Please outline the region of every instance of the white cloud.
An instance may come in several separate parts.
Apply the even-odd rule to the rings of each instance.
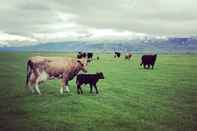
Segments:
[[[99,38],[100,36],[100,38],[105,37],[121,37],[128,36],[132,35],[132,33],[128,31],[123,31],[119,32],[121,31],[116,31],[112,29],[91,29],[93,30],[89,30],[89,32],[92,36],[93,37]]]
[[[10,34],[2,32],[0,32],[0,47],[8,46],[6,47],[15,46],[25,46],[35,44],[33,43],[37,42],[37,40],[33,38],[24,36]]]
[[[42,43],[47,42],[51,42],[66,41],[79,40],[79,38],[87,34],[85,34],[74,32],[68,31],[70,32],[62,32],[46,33],[37,33],[33,34],[33,38],[38,39],[36,40]]]
[[[22,36],[10,34],[6,33],[0,32],[0,41],[17,41],[21,42],[24,41],[31,42],[35,42],[36,40],[29,37]]]

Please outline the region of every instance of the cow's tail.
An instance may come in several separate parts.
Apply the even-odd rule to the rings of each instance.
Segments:
[[[26,82],[26,86],[24,87],[28,87],[29,80],[32,72],[32,61],[30,60],[28,60],[27,65],[27,71]]]
[[[143,55],[141,58],[141,61],[140,66],[142,66],[143,65],[144,57]]]

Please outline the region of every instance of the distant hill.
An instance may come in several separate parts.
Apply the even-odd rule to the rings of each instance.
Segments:
[[[148,38],[140,40],[113,40],[93,41],[68,41],[64,42],[44,43],[31,46],[19,47],[0,47],[0,51],[54,51],[52,52],[59,51],[71,52],[84,51],[97,51],[99,52],[104,51],[108,52],[117,51],[125,51],[123,52],[130,51],[136,53],[150,52],[165,53],[197,53],[197,40],[196,38],[188,37],[184,38],[173,37],[166,39],[150,39]]]

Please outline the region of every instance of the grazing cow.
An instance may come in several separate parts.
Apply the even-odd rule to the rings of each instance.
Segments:
[[[88,52],[87,54],[87,58],[90,59],[94,58],[93,57],[93,53],[92,52]]]
[[[77,75],[76,81],[77,87],[77,91],[79,95],[80,93],[83,94],[83,92],[81,88],[81,85],[84,84],[89,84],[90,86],[90,93],[92,93],[92,87],[93,85],[95,89],[97,94],[99,93],[96,85],[99,80],[100,79],[104,79],[104,76],[102,72],[94,74],[81,74]]]
[[[152,54],[154,55],[143,55],[141,58],[141,65],[140,63],[141,67],[143,64],[144,68],[144,69],[149,69],[151,64],[153,70],[154,66],[157,56],[157,54]],[[148,68],[147,67],[148,64]]]
[[[114,58],[118,57],[118,59],[121,55],[121,53],[119,52],[115,52],[114,54]]]
[[[131,53],[127,53],[125,56],[126,61],[127,60],[130,60],[132,56],[132,54]]]
[[[73,79],[80,71],[87,72],[86,68],[87,66],[87,60],[85,59],[77,59],[61,57],[48,57],[36,56],[29,58],[29,59],[27,63],[27,70],[26,87],[28,87],[32,92],[36,92],[35,91],[39,94],[41,94],[41,93],[38,86],[41,82],[43,82],[47,80],[56,79],[62,79],[62,85],[60,89],[60,92],[62,95],[64,90],[68,92],[69,92],[68,83],[68,81]]]

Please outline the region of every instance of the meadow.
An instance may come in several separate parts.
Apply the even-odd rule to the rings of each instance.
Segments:
[[[83,87],[84,95],[77,95],[75,81],[74,79],[69,83],[71,92],[60,95],[59,91],[60,81],[56,80],[52,80],[41,84],[40,88],[42,95],[33,94],[25,88],[26,70],[26,62],[28,57],[36,55],[53,56],[73,56],[76,54],[32,52],[0,52],[0,130],[5,131],[52,131],[56,130],[61,131],[193,131],[197,130],[197,54],[159,54],[154,70],[145,70],[139,65],[141,54],[134,54],[130,61],[124,59],[123,57],[119,59],[114,59],[112,54],[97,54],[101,60],[96,60],[88,65],[88,73],[104,72],[105,79],[98,82],[98,85],[100,93],[98,95],[90,94],[88,85]]]

